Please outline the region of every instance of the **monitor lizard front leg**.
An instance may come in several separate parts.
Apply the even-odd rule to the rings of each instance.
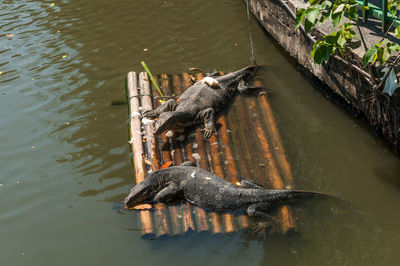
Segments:
[[[200,122],[201,120],[204,124],[203,134],[205,138],[210,138],[215,131],[216,133],[214,118],[215,120],[214,113],[215,113],[213,108],[210,107],[200,112],[199,116]]]

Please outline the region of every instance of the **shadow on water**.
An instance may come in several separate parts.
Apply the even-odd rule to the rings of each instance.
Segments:
[[[184,235],[174,236],[151,237],[141,240],[155,252],[160,254],[170,253],[168,255],[179,254],[174,260],[174,265],[187,265],[188,261],[195,265],[202,265],[206,263],[210,265],[223,265],[232,259],[250,265],[326,265],[328,260],[330,265],[374,265],[378,264],[387,265],[398,262],[398,259],[387,260],[385,252],[382,256],[369,255],[376,250],[376,243],[369,243],[369,234],[383,234],[381,230],[373,224],[367,214],[354,207],[348,208],[337,207],[333,202],[316,201],[294,204],[295,218],[300,224],[298,231],[284,235],[275,233],[264,234],[254,231],[253,227],[237,233],[223,234],[212,234],[208,232],[197,233],[190,231]],[[196,261],[192,261],[193,256],[192,252],[196,252]],[[124,229],[136,231],[141,229],[137,228],[126,228]],[[311,255],[318,252],[318,257]],[[225,257],[229,254],[229,260]],[[366,227],[368,232],[363,231]]]

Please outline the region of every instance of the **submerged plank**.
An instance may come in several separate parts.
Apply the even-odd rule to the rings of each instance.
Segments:
[[[262,154],[266,160],[267,172],[270,181],[273,189],[284,189],[285,185],[282,179],[282,177],[278,169],[278,165],[277,161],[273,155],[274,154],[271,145],[266,136],[266,133],[263,126],[262,121],[261,115],[257,111],[257,99],[253,97],[249,97],[248,101],[251,107],[253,126],[255,130],[259,145],[257,146],[261,148]],[[286,205],[279,208],[279,213],[281,224],[281,230],[283,234],[292,231],[296,231],[297,226],[294,220],[288,207]],[[254,84],[260,86],[261,84],[259,81]]]

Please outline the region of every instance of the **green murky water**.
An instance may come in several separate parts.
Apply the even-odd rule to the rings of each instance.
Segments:
[[[178,238],[150,241],[140,239],[137,213],[124,211],[114,202],[121,202],[133,183],[133,171],[129,157],[126,106],[109,106],[110,100],[124,97],[124,78],[128,71],[142,71],[138,61],[145,60],[154,73],[180,73],[193,66],[208,69],[234,70],[251,63],[245,6],[242,1],[179,1],[79,0],[46,1],[2,0],[0,12],[0,192],[0,253],[2,265],[282,265],[398,265],[400,248],[399,212],[400,200],[400,165],[398,160],[367,127],[327,100],[300,75],[293,63],[266,34],[253,24],[258,63],[270,65],[265,78],[273,93],[270,98],[296,180],[296,187],[323,191],[339,195],[358,206],[359,212],[342,212],[308,204],[296,206],[301,232],[294,236],[271,236],[264,240],[256,240],[244,233],[225,236],[187,235]]]

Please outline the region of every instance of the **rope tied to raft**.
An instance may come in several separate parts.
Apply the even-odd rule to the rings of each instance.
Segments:
[[[129,98],[130,101],[132,98],[138,97],[138,98],[142,96],[150,96],[151,98],[151,94],[136,94],[138,95],[134,95],[130,97]]]
[[[131,99],[136,97],[138,98],[143,96],[147,96],[151,97],[153,95],[149,94],[136,94],[138,95],[134,95],[130,97],[129,98],[130,101]],[[163,96],[156,96],[158,95],[152,97],[155,99],[163,98],[173,98],[175,97],[171,95]]]
[[[248,25],[249,31],[249,35],[251,50],[251,60],[255,66],[256,65],[257,65],[255,54],[255,50],[254,48],[252,32],[251,27],[250,9],[249,6],[249,0],[246,0],[247,9]]]

